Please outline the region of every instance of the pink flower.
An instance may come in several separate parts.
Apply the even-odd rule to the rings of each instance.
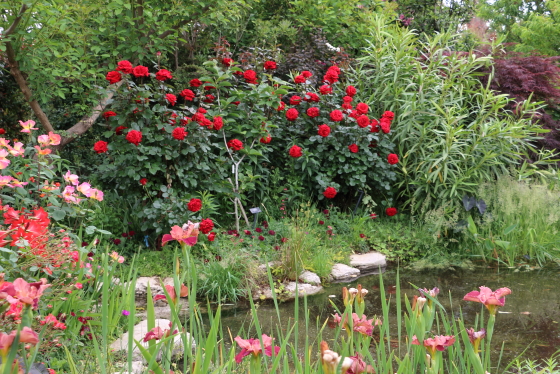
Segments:
[[[433,358],[436,352],[437,351],[443,351],[447,347],[451,346],[455,341],[455,336],[447,336],[439,335],[432,338],[424,339],[423,345]],[[421,345],[416,336],[414,334],[411,344],[417,345]]]
[[[261,347],[261,341],[258,339],[251,338],[247,340],[243,339],[239,336],[234,339],[237,343],[242,349],[240,353],[235,356],[236,363],[241,363],[242,359],[252,353],[255,357],[259,356],[262,351],[262,348],[264,348],[264,354],[270,357],[272,356],[272,338],[266,335],[267,334],[262,334],[262,339],[263,347]],[[278,346],[274,346],[275,357],[279,353],[280,347]]]
[[[484,286],[480,286],[480,291],[472,291],[465,295],[463,299],[469,301],[479,302],[485,305],[492,315],[496,315],[497,308],[505,305],[505,296],[511,294],[511,289],[504,287],[505,288],[500,288],[493,292],[490,288]]]
[[[199,224],[197,222],[196,224],[189,221],[181,227],[177,226],[173,226],[171,230],[170,234],[165,234],[162,239],[162,245],[170,241],[176,240],[190,246],[194,246],[196,244],[199,232],[198,228]]]
[[[63,176],[65,181],[72,184],[72,185],[77,186],[79,183],[79,178],[77,175],[73,174],[68,170],[66,174]]]
[[[353,330],[367,336],[372,336],[373,330],[375,326],[383,324],[379,319],[374,319],[368,320],[364,314],[360,319],[356,313],[352,313],[353,325]]]
[[[175,291],[175,287],[172,285],[165,285],[165,288],[171,299],[174,304],[176,304],[177,300],[177,295]],[[188,289],[185,285],[181,285],[180,293],[179,297],[184,297],[188,296]],[[159,294],[154,297],[154,301],[161,300],[165,300],[167,299],[165,295],[166,294]]]
[[[11,304],[19,302],[32,306],[33,309],[37,309],[39,300],[43,293],[50,285],[44,277],[39,282],[29,283],[22,278],[18,278],[12,283],[13,289],[9,292],[2,292],[2,288],[0,288],[0,298],[4,298]],[[5,293],[4,297],[1,296]]]
[[[19,121],[20,125],[24,128],[19,132],[28,133],[32,132],[31,131],[31,130],[35,130],[39,129],[37,128],[32,127],[35,125],[35,121],[31,120],[29,120],[25,122]]]

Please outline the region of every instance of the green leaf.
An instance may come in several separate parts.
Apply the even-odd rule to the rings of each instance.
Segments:
[[[54,210],[52,214],[51,214],[54,219],[58,221],[59,221],[65,218],[66,214],[67,213],[63,210],[61,209],[57,210]]]

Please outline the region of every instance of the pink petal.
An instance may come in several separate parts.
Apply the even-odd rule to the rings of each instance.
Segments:
[[[480,302],[482,301],[479,298],[480,292],[478,291],[472,291],[470,292],[464,296],[463,300],[469,301]]]
[[[241,363],[243,358],[251,354],[250,353],[248,350],[244,349],[242,349],[240,353],[235,356],[235,360],[238,364]]]
[[[164,236],[163,234],[162,241],[162,245],[163,245],[168,242],[171,241],[176,240],[172,237],[173,236],[169,234],[165,234]]]
[[[242,349],[250,349],[251,347],[251,342],[252,341],[243,339],[239,336],[238,336],[234,339]]]

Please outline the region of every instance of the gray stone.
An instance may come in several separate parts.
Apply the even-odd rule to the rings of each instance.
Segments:
[[[376,252],[370,252],[363,254],[354,254],[350,256],[350,265],[353,267],[358,269],[362,272],[367,271],[376,270],[381,267],[381,268],[386,267],[387,263],[386,260],[386,256],[380,253]]]
[[[321,285],[317,285],[317,286],[305,283],[297,283],[298,292],[300,297],[313,295],[323,291],[323,287]],[[277,298],[284,300],[288,300],[295,299],[296,295],[296,282],[289,282],[288,284],[284,284],[284,288],[280,292],[276,292]],[[268,287],[258,290],[253,294],[253,299],[255,300],[262,299],[260,300],[272,299],[272,290]]]
[[[196,343],[187,331],[186,333],[177,333],[173,340],[174,344],[172,354],[173,357],[180,358],[184,351],[182,336],[186,336],[186,340],[191,343],[191,348],[195,349]],[[145,320],[134,326],[133,335],[133,339],[139,341],[146,349],[149,345],[148,341],[143,343],[143,339],[149,330],[148,327],[148,321]],[[126,332],[110,346],[113,351],[127,350],[128,346],[129,332]],[[159,327],[163,330],[169,329],[170,324],[170,320],[166,319],[155,319],[155,327]],[[142,354],[134,342],[132,356],[134,361],[144,361]],[[162,351],[158,352],[157,361],[161,360]]]
[[[333,281],[344,280],[357,277],[360,273],[360,270],[349,266],[344,264],[337,263],[333,267],[329,278]]]
[[[305,283],[318,285],[321,284],[321,280],[319,276],[316,274],[310,271],[304,271],[304,272],[300,274],[299,279],[300,281]]]
[[[125,371],[121,371],[117,370],[114,374],[143,374],[145,373],[147,368],[146,367],[142,361],[134,361],[131,363],[131,367],[132,371],[131,372]],[[123,367],[119,370],[128,370],[128,363],[121,363],[123,364],[117,366],[121,366]]]
[[[148,284],[149,284],[153,297],[157,294],[163,294],[163,289],[160,283],[160,279],[157,277],[138,277],[136,283],[135,295],[145,297],[147,294]]]

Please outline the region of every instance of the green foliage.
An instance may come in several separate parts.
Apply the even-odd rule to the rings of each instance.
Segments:
[[[472,18],[477,1],[471,0],[453,0],[449,1],[431,0],[424,1],[408,0],[397,0],[398,5],[397,12],[403,15],[404,19],[413,19],[410,23],[409,27],[421,33],[425,33],[430,36],[443,32],[448,31],[456,32],[459,26],[468,22]]]
[[[542,0],[486,0],[480,3],[478,11],[478,15],[482,18],[489,21],[491,30],[507,36],[506,42],[520,42],[519,35],[513,31],[517,23],[522,23],[530,18],[534,14],[544,14],[547,10],[546,6],[548,1]]]
[[[530,53],[536,53],[549,56],[558,56],[560,53],[560,0],[550,0],[543,3],[545,11],[541,13],[537,12],[532,12],[528,18],[523,23],[517,23],[512,26],[512,32],[519,38],[520,43],[514,47],[516,51]]]
[[[225,302],[227,301],[236,302],[239,298],[248,295],[244,286],[244,277],[246,273],[246,264],[242,261],[240,261],[232,256],[228,256],[225,260],[219,261],[210,261],[202,267],[200,276],[201,278],[199,289],[200,295],[206,297],[214,301]]]
[[[373,28],[369,47],[350,78],[357,85],[360,98],[376,108],[395,111],[394,140],[396,144],[400,160],[398,167],[399,175],[398,187],[406,205],[416,212],[428,197],[435,207],[467,194],[473,194],[481,183],[488,182],[505,173],[510,166],[520,162],[522,154],[532,147],[531,142],[543,130],[531,122],[531,116],[539,105],[526,102],[519,109],[524,114],[510,115],[506,109],[510,101],[506,95],[497,95],[487,87],[482,86],[476,76],[476,70],[490,62],[490,58],[450,52],[454,37],[446,33],[437,35],[418,46],[415,34],[405,29],[385,25],[384,19],[378,18]]]

